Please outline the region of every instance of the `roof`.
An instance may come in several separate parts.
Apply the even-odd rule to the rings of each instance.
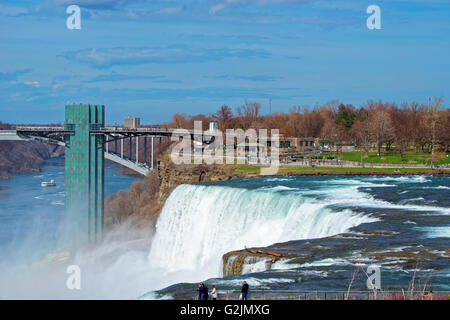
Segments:
[[[253,143],[255,142],[247,143],[243,142],[239,144],[236,146],[241,147],[249,146],[253,147],[257,146],[258,147],[264,147],[264,145],[259,143]]]

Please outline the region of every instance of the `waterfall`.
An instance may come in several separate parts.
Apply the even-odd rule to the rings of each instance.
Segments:
[[[371,222],[377,220],[362,214],[357,214],[348,209],[338,211],[327,207],[328,203],[293,192],[280,192],[278,188],[266,189],[252,189],[192,184],[185,184],[177,187],[168,198],[157,222],[156,233],[149,255],[149,262],[151,266],[169,271],[188,270],[203,270],[207,276],[221,276],[221,256],[229,251],[251,247],[260,247],[291,240],[318,238],[330,236],[345,232],[350,228],[366,222]]]

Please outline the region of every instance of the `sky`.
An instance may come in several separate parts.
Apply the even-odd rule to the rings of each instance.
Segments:
[[[105,104],[107,124],[121,123],[126,116],[141,116],[141,123],[152,124],[167,121],[177,112],[190,115],[214,113],[223,103],[235,109],[248,101],[261,103],[262,113],[287,112],[294,106],[313,106],[335,100],[360,107],[370,99],[401,103],[407,101],[427,102],[430,97],[443,96],[446,107],[450,98],[450,0],[141,0],[30,0],[0,1],[0,121],[12,123],[63,123],[65,103]],[[66,21],[70,15],[65,11],[69,5],[78,5],[81,10],[81,29],[67,29]],[[365,24],[370,15],[366,11],[371,4],[381,8],[381,29],[369,30]]]

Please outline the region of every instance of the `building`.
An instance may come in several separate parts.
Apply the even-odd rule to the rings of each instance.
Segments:
[[[316,148],[317,144],[316,142],[316,138],[310,137],[288,137],[280,136],[280,148],[285,149],[298,149],[298,150],[307,148],[311,149]]]
[[[139,126],[140,128],[140,118],[136,117],[132,117],[130,116],[124,119],[124,127],[131,129],[137,129]]]
[[[218,123],[216,122],[210,122],[209,125],[209,129],[208,131],[212,132],[216,132],[218,129]]]
[[[263,144],[251,142],[247,143],[243,142],[237,145],[238,156],[239,155],[244,155],[247,153],[258,154],[256,153],[260,152],[264,153],[265,149],[265,147]]]
[[[354,143],[353,145],[344,145],[340,148],[342,149],[341,152],[355,152],[356,150]]]
[[[320,143],[320,150],[323,152],[354,152],[356,151],[356,147],[355,143],[345,142],[341,144],[337,145],[332,141],[330,140],[320,140],[319,145]]]

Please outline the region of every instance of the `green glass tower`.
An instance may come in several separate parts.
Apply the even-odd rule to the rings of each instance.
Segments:
[[[97,130],[104,126],[104,105],[83,105],[65,105],[65,129],[75,131],[65,136],[66,149],[65,154],[65,186],[66,190],[65,203],[65,214],[68,228],[67,232],[71,242],[79,245],[83,245],[97,242],[102,239],[104,206],[104,165],[103,134],[93,134],[92,131]]]

